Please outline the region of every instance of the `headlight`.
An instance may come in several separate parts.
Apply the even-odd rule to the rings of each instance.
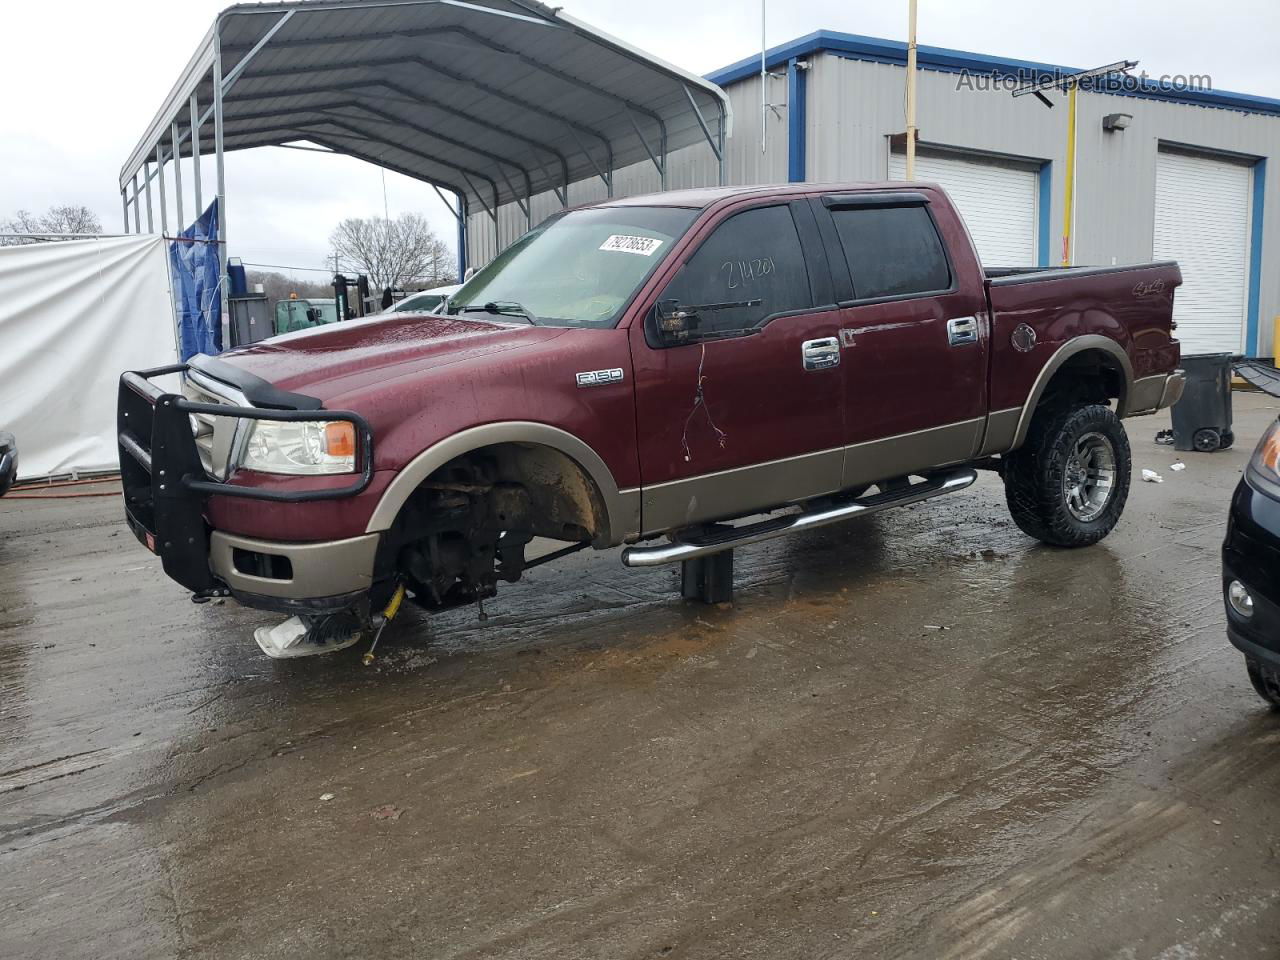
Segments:
[[[1233,610],[1244,619],[1252,618],[1254,606],[1253,600],[1247,588],[1238,580],[1231,580],[1227,590],[1227,597],[1228,603]]]
[[[348,421],[288,421],[254,420],[239,464],[244,468],[269,473],[293,475],[319,475],[351,473],[355,471],[356,442],[354,425]]]
[[[1271,483],[1280,483],[1280,421],[1276,421],[1263,436],[1255,450],[1248,468],[1258,474],[1262,479]]]

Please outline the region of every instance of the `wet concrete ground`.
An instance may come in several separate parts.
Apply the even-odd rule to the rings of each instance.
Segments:
[[[1237,394],[1236,450],[1185,457],[1186,471],[1169,471],[1176,454],[1150,441],[1167,416],[1128,421],[1136,463],[1163,473],[1163,485],[1135,482],[1123,522],[1103,545],[1077,552],[1039,547],[1011,525],[995,477],[952,498],[739,552],[736,604],[729,610],[681,604],[673,571],[626,571],[614,555],[584,554],[535,571],[492,603],[483,624],[468,609],[430,620],[407,614],[387,634],[375,665],[363,669],[358,648],[332,657],[280,663],[261,656],[249,631],[274,618],[234,606],[193,606],[124,529],[117,499],[0,501],[0,957],[33,957],[850,957],[1187,958],[1280,956],[1280,719],[1256,698],[1224,633],[1217,560],[1230,493],[1276,401]]]

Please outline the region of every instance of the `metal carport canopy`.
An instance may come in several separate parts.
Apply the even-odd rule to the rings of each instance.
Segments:
[[[171,158],[213,153],[218,154],[218,197],[223,196],[222,154],[228,151],[306,141],[454,191],[471,207],[496,215],[497,206],[514,201],[528,216],[530,196],[553,190],[562,204],[568,203],[568,184],[598,177],[611,195],[613,171],[636,162],[651,162],[663,187],[668,154],[701,141],[719,158],[723,178],[723,147],[731,121],[727,96],[715,84],[652,57],[553,8],[528,0],[301,0],[297,2],[236,5],[222,11],[119,175],[127,228],[131,202],[135,229],[140,229],[141,199],[151,226],[151,181]],[[213,120],[213,144],[201,126]],[[160,175],[161,215],[168,221]]]

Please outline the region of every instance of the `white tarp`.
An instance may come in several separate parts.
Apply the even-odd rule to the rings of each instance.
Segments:
[[[175,363],[177,356],[166,243],[159,235],[146,235],[52,242],[0,248],[0,430],[14,434],[18,445],[20,479],[118,468],[115,419],[118,378],[123,371]]]

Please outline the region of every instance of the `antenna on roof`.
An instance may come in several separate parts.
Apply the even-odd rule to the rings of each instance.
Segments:
[[[766,152],[767,138],[767,117],[769,108],[767,92],[768,73],[766,63],[766,38],[767,0],[761,0],[761,41],[760,64],[761,94],[761,141],[762,155]]]
[[[917,44],[916,35],[917,13],[917,0],[909,0],[909,22],[907,56],[906,97],[906,143],[905,178],[909,181],[915,179],[914,169],[915,165],[916,140],[918,133],[916,122],[917,64]]]
[[[776,105],[769,102],[768,95],[768,81],[774,76],[768,72],[766,60],[766,12],[767,0],[761,0],[761,49],[760,53],[761,109],[761,150],[764,155],[767,151],[767,120],[770,112],[779,117],[781,116]]]

